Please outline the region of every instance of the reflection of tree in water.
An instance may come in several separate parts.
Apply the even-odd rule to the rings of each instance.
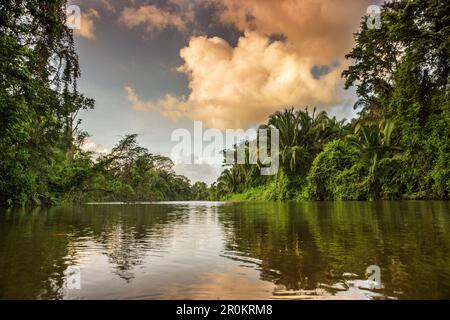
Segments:
[[[137,266],[142,265],[144,261],[143,258],[148,251],[162,251],[167,244],[167,239],[171,238],[173,234],[173,228],[176,223],[183,222],[188,216],[188,212],[181,210],[175,206],[167,205],[131,205],[123,206],[107,205],[105,206],[93,206],[83,208],[83,224],[86,228],[79,228],[78,238],[83,238],[83,235],[88,235],[90,239],[100,244],[104,247],[103,253],[108,257],[110,262],[114,265],[114,273],[129,282],[134,278],[133,269]]]
[[[143,258],[147,252],[151,251],[156,252],[161,252],[167,247],[171,245],[170,239],[173,238],[174,229],[177,225],[186,224],[189,218],[195,217],[192,210],[193,206],[178,204],[159,204],[157,205],[143,205],[127,206],[123,209],[119,206],[95,207],[95,216],[102,213],[107,215],[107,219],[102,221],[102,227],[95,229],[93,237],[95,241],[101,243],[105,249],[105,253],[108,257],[110,262],[115,265],[114,272],[129,283],[134,277],[133,269],[144,262]],[[206,213],[216,211],[216,206],[194,206],[198,217],[204,218]],[[214,220],[214,214],[210,217]]]
[[[323,263],[318,246],[314,241],[310,230],[301,216],[288,214],[287,210],[280,214],[279,209],[286,210],[287,207],[276,204],[263,204],[241,207],[234,207],[222,215],[222,221],[226,227],[228,240],[226,246],[226,250],[237,251],[242,255],[260,260],[261,279],[271,281],[285,286],[290,289],[308,288],[315,285],[319,278],[323,277]]]
[[[60,299],[65,295],[64,278],[64,273],[68,265],[75,265],[76,257],[70,249],[70,240],[67,236],[67,227],[61,224],[61,218],[51,210],[45,209],[28,210],[24,209],[15,210],[0,211],[0,299]]]
[[[232,204],[219,207],[217,216],[223,225],[226,235],[225,256],[258,264],[261,271],[261,278],[292,289],[313,289],[320,283],[332,285],[340,281],[344,272],[357,273],[362,277],[367,266],[374,264],[381,266],[382,280],[387,295],[416,299],[425,298],[440,299],[450,297],[450,223],[449,202],[385,202],[363,203],[349,203],[271,204]],[[116,274],[129,282],[133,278],[134,268],[142,264],[144,256],[150,251],[159,252],[169,245],[176,225],[188,223],[190,208],[177,205],[159,205],[113,206],[108,205],[71,208],[60,208],[29,210],[8,210],[0,212],[0,298],[19,299],[60,299],[66,297],[67,291],[64,284],[67,266],[76,266],[87,252],[86,248],[93,248],[94,252],[103,252],[108,258]],[[199,215],[203,220],[206,215]]]
[[[262,204],[237,204],[223,207],[221,217],[227,236],[225,248],[226,255],[234,259],[258,259],[261,272],[261,279],[271,281],[292,290],[313,289],[322,284],[332,285],[341,280],[344,272],[356,273],[363,279],[366,267],[373,264],[380,265],[386,294],[417,298],[425,296],[434,298],[450,296],[450,257],[448,253],[450,248],[450,224],[448,202],[386,202],[364,203],[349,203]],[[440,288],[431,292],[431,288]]]
[[[85,252],[86,246],[99,245],[104,248],[104,253],[112,264],[116,274],[129,282],[133,277],[133,268],[142,263],[142,258],[148,250],[162,250],[171,236],[174,222],[185,220],[187,212],[169,205],[115,206],[92,206],[27,210],[10,210],[0,212],[0,298],[19,299],[63,299],[67,292],[65,285],[66,271],[69,266],[77,266],[80,260],[79,252]]]
[[[107,239],[102,240],[102,242],[105,247],[105,253],[109,258],[110,262],[117,266],[115,268],[115,273],[128,282],[135,277],[133,276],[132,270],[135,266],[141,264],[142,262],[141,256],[143,248],[139,247],[134,238],[133,235],[124,231],[122,225],[118,224],[105,233],[104,235]]]

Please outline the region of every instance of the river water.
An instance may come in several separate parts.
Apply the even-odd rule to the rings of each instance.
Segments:
[[[206,202],[127,204],[88,204],[83,206],[30,209],[0,209],[0,299],[450,299],[450,203],[443,201],[378,202],[266,203],[216,203]]]

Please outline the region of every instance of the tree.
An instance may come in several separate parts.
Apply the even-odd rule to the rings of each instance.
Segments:
[[[330,119],[325,111],[316,114],[315,107],[311,116],[306,107],[304,111],[292,108],[277,112],[269,117],[268,125],[274,127],[279,130],[280,138],[280,155],[284,170],[290,175],[297,174],[305,177],[316,154],[321,151],[325,143],[339,137],[343,134],[345,120],[338,122],[336,118]]]
[[[307,197],[313,200],[362,200],[367,198],[368,191],[367,168],[361,160],[359,149],[342,140],[337,140],[327,144],[323,151],[316,157],[312,165],[308,178]]]
[[[192,187],[192,199],[196,201],[203,201],[208,200],[209,193],[207,184],[203,182],[196,182]]]
[[[450,179],[450,170],[443,167],[442,163],[450,151],[450,128],[448,83],[450,66],[449,56],[450,50],[450,3],[444,0],[410,1],[404,0],[386,3],[383,7],[381,18],[381,29],[369,29],[363,20],[360,31],[355,35],[356,47],[346,56],[354,62],[343,74],[347,88],[355,84],[360,100],[356,107],[362,107],[359,121],[361,125],[380,125],[386,118],[396,123],[395,135],[399,147],[404,150],[401,155],[404,171],[411,174],[402,175],[401,183],[405,185],[409,197],[424,197],[433,195],[448,198],[449,192],[448,185],[442,181]]]
[[[59,177],[55,176],[55,163],[61,161],[60,165],[71,166],[70,162],[66,162],[59,156],[63,152],[71,161],[75,152],[74,141],[78,132],[74,123],[78,110],[93,108],[93,100],[86,98],[78,92],[76,83],[80,73],[77,56],[74,48],[72,31],[66,27],[65,0],[45,1],[4,0],[0,5],[0,115],[0,149],[2,156],[0,163],[0,204],[51,203],[57,194],[64,191],[56,189],[61,185]]]

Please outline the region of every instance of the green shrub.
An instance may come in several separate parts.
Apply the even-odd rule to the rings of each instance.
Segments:
[[[363,169],[359,163],[360,159],[358,150],[347,143],[338,139],[326,145],[324,149],[314,160],[310,171],[307,178],[308,185],[306,193],[309,199],[314,200],[326,200],[363,198],[361,194],[361,181],[363,180],[362,173]]]

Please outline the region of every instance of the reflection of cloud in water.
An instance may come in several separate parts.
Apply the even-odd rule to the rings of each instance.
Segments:
[[[237,267],[227,272],[213,272],[205,274],[202,278],[200,282],[194,284],[182,285],[172,285],[161,288],[162,292],[160,298],[163,299],[183,299],[206,300],[216,299],[219,300],[245,300],[252,299],[259,300],[270,299],[274,287],[273,283],[264,281],[254,282],[259,275],[257,271],[242,267]]]

